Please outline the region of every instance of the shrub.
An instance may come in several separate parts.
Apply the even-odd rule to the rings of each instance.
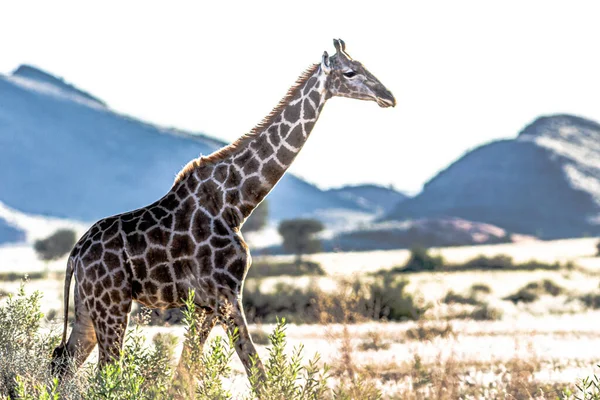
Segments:
[[[448,321],[444,324],[429,324],[419,323],[416,327],[408,329],[406,332],[406,337],[411,340],[432,340],[437,337],[447,337],[455,334],[452,326]]]
[[[58,230],[48,237],[34,242],[34,249],[42,260],[47,261],[58,259],[70,252],[76,241],[76,234],[73,230],[65,229]]]
[[[502,309],[495,308],[486,303],[476,307],[468,316],[471,319],[478,321],[489,321],[498,320],[502,319],[503,313]]]
[[[271,292],[263,292],[260,287],[260,281],[248,281],[244,287],[243,302],[248,319],[258,322],[274,322],[279,317],[285,317],[289,320],[298,323],[314,323],[323,322],[323,317],[329,322],[354,322],[360,319],[369,319],[378,320],[382,319],[393,320],[418,319],[424,312],[425,308],[418,306],[412,296],[405,290],[408,284],[407,280],[398,280],[392,275],[388,274],[377,278],[375,281],[368,283],[357,281],[342,284],[338,290],[330,293],[322,291],[315,284],[303,289],[288,284],[278,283]]]
[[[444,259],[440,256],[431,256],[427,249],[418,247],[411,249],[410,259],[406,263],[402,269],[403,273],[404,272],[433,271],[439,269],[444,266]]]
[[[530,288],[525,287],[520,289],[515,293],[504,298],[504,300],[510,301],[516,304],[520,302],[526,303],[530,303],[538,300],[539,296],[534,290]]]
[[[546,294],[557,296],[564,292],[564,288],[558,285],[551,280],[546,279],[540,282],[531,282],[526,285],[517,291],[515,294],[507,296],[504,300],[508,300],[514,303],[522,302],[529,303],[538,300],[539,295]]]
[[[443,303],[450,304],[460,304],[475,305],[479,305],[483,303],[475,297],[478,292],[471,292],[469,296],[465,296],[456,293],[450,290],[442,300]]]
[[[470,292],[475,294],[478,293],[482,293],[487,294],[491,293],[491,289],[489,285],[485,284],[473,284],[470,289]]]
[[[253,262],[248,272],[247,278],[260,278],[274,276],[292,276],[315,275],[321,276],[326,274],[325,273],[320,264],[312,262],[292,263],[280,263],[258,262]]]

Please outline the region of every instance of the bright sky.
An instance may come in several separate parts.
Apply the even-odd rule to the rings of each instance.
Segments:
[[[472,148],[497,138],[514,137],[521,128],[541,114],[572,113],[600,121],[600,3],[592,1],[516,1],[488,2],[476,1],[336,2],[304,0],[298,1],[193,2],[105,1],[95,3],[76,1],[17,1],[0,3],[0,73],[9,73],[21,63],[30,63],[57,75],[106,101],[114,110],[158,124],[206,133],[230,141],[248,131],[270,111],[299,75],[310,63],[319,62],[323,50],[333,53],[332,37],[344,38],[349,54],[363,63],[397,96],[396,109],[380,109],[375,103],[336,98],[330,101],[291,171],[324,188],[354,183],[375,182],[415,193],[433,175]]]

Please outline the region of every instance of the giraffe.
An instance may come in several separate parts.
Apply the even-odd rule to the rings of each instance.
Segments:
[[[177,175],[173,185],[166,195],[148,206],[97,221],[77,242],[68,258],[64,290],[64,329],[61,343],[54,351],[51,365],[54,373],[60,377],[65,376],[67,363],[79,367],[98,344],[100,367],[119,357],[133,300],[151,308],[180,308],[190,289],[194,291],[194,302],[204,314],[198,343],[201,347],[218,320],[231,332],[237,331],[235,350],[249,375],[254,364],[264,377],[264,371],[249,333],[242,305],[242,287],[251,262],[250,252],[240,232],[242,224],[282,177],[303,146],[328,99],[337,96],[375,101],[381,107],[393,107],[396,103],[394,96],[359,62],[349,56],[341,39],[334,39],[335,54],[330,56],[325,51],[320,63],[314,64],[303,73],[272,112],[248,133],[229,145],[207,156],[201,156],[189,162]],[[75,278],[74,298],[75,306],[75,322],[67,342],[69,292],[73,274]]]

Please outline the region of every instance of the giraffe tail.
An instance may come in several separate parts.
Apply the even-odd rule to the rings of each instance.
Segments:
[[[70,256],[67,262],[67,266],[65,275],[64,294],[64,327],[61,345],[65,345],[67,338],[68,319],[69,307],[69,301],[71,280],[74,272],[73,262]]]

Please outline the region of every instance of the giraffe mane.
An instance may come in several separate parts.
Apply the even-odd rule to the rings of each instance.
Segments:
[[[201,165],[216,163],[227,158],[237,151],[239,148],[243,148],[246,144],[271,125],[276,117],[280,114],[290,101],[295,97],[297,93],[311,76],[316,72],[320,65],[318,63],[312,65],[304,71],[273,110],[248,133],[245,134],[230,144],[218,150],[207,156],[201,156],[192,160],[185,165],[175,178],[174,185],[180,182],[192,173],[195,169]]]

